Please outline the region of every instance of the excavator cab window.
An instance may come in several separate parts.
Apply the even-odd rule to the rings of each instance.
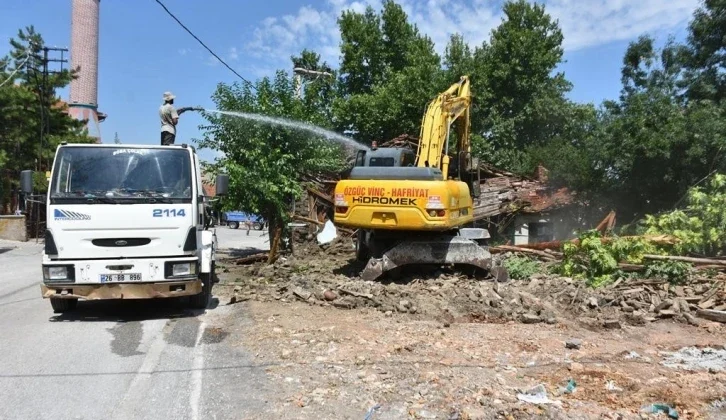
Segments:
[[[358,150],[356,156],[355,165],[356,167],[361,166],[365,166],[365,161],[366,151],[364,150]]]
[[[374,167],[391,167],[395,166],[395,159],[392,157],[372,157],[369,162],[369,166]]]
[[[402,152],[401,157],[401,161],[400,166],[403,167],[409,167],[414,166],[415,162],[415,154],[411,151],[406,150]]]

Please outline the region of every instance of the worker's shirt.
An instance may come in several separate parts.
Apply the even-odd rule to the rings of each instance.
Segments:
[[[177,111],[172,104],[167,103],[161,106],[159,111],[161,122],[161,132],[168,132],[172,134],[176,134],[175,126],[173,120],[178,117]]]

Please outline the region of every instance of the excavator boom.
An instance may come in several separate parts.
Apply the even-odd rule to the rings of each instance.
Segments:
[[[470,83],[468,77],[464,76],[460,81],[441,94],[428,105],[422,121],[419,145],[416,162],[417,167],[435,167],[441,169],[444,174],[448,173],[449,168],[448,147],[452,123],[459,120],[457,135],[459,142],[457,150],[470,152],[469,133],[470,121],[469,112],[471,100]]]

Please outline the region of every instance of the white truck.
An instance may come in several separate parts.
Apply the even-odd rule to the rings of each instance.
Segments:
[[[193,147],[184,144],[168,146],[101,144],[61,144],[56,151],[46,201],[45,249],[42,261],[43,281],[41,285],[42,296],[49,299],[55,313],[74,310],[79,300],[168,298],[186,296],[192,308],[206,309],[215,279],[216,233],[209,229],[206,208],[210,201],[203,192],[200,160]],[[218,175],[215,193],[220,196],[227,193],[228,175]],[[32,171],[22,171],[21,186],[24,192],[32,191]]]

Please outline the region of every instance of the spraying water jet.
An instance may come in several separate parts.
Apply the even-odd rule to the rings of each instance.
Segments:
[[[308,123],[292,120],[280,117],[274,117],[251,113],[215,110],[205,109],[206,112],[219,114],[237,117],[266,124],[275,125],[305,131],[322,137],[328,140],[332,140],[350,148],[357,150],[370,150],[368,146],[362,144],[350,138],[330,130],[325,129]]]

